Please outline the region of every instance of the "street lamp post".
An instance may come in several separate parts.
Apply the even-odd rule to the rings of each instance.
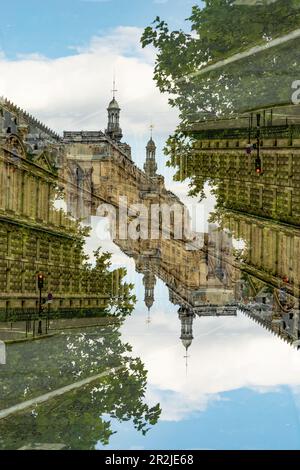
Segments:
[[[257,153],[255,163],[255,170],[258,175],[260,175],[262,172],[261,164],[260,151],[260,138],[261,134],[260,131],[260,127],[261,115],[258,113],[256,117],[257,117],[257,131],[256,136],[257,140],[256,145],[256,149]]]
[[[48,310],[46,322],[46,334],[48,334],[48,331],[50,323],[50,307],[52,303],[53,299],[53,297],[52,293],[48,293],[48,301],[47,299]]]
[[[38,329],[38,334],[41,335],[42,333],[42,321],[41,317],[42,309],[42,291],[44,284],[44,275],[41,273],[39,273],[38,276],[38,280],[39,298],[39,310]]]

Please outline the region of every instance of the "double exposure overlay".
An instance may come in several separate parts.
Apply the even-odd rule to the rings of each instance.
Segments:
[[[72,52],[63,50],[61,33],[49,50],[47,41],[18,53],[0,44],[0,176],[0,449],[88,450],[119,449],[300,449],[300,0],[275,0],[145,1],[138,11],[136,2],[101,2],[81,0],[74,7],[75,17],[67,23],[71,40],[79,17],[86,19],[90,42],[83,35]],[[47,16],[52,22],[53,7],[47,6]],[[4,7],[4,19],[13,21]],[[100,27],[93,24],[97,14]],[[69,2],[63,0],[63,12]]]

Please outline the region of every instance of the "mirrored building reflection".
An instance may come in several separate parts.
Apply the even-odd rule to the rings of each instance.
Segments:
[[[91,327],[97,330],[97,341],[102,344],[102,336],[109,330],[115,343],[115,351],[103,350],[103,357],[114,367],[119,364],[126,369],[119,383],[130,384],[131,357],[124,365],[118,353],[130,351],[119,340],[119,329],[125,317],[134,313],[136,299],[134,286],[126,282],[126,270],[122,268],[112,269],[109,254],[101,251],[101,239],[92,264],[88,260],[84,248],[92,217],[109,221],[112,241],[128,257],[134,261],[136,272],[142,276],[143,299],[146,321],[150,323],[158,280],[167,287],[169,303],[176,306],[177,313],[173,320],[178,326],[178,340],[185,352],[186,361],[193,348],[195,323],[203,317],[237,317],[240,311],[260,326],[294,347],[299,348],[299,235],[297,213],[298,190],[297,129],[287,122],[284,128],[273,123],[260,128],[258,148],[254,146],[258,131],[253,128],[223,129],[204,128],[193,130],[193,155],[178,154],[171,156],[180,180],[190,179],[194,193],[199,195],[208,183],[216,203],[205,233],[193,230],[192,218],[187,208],[174,193],[168,190],[163,177],[157,173],[156,143],[152,135],[146,144],[143,171],[134,163],[129,145],[121,141],[120,109],[114,97],[108,108],[108,123],[106,131],[65,132],[61,138],[6,100],[1,102],[1,144],[0,157],[1,173],[0,222],[1,244],[0,294],[1,338],[5,340],[29,339],[36,335],[54,334],[50,347],[40,347],[38,343],[30,353],[37,357],[50,354],[53,344],[58,347],[49,358],[57,364],[56,375],[65,367],[65,357],[70,357],[69,340],[58,335],[75,327],[80,330],[75,342]],[[111,432],[106,420],[98,421],[93,407],[94,393],[92,388],[88,390],[91,401],[85,406],[98,434],[88,436],[82,447],[96,446],[97,438],[104,444],[109,442]],[[47,403],[36,419],[26,412],[15,421],[7,421],[7,432],[11,440],[25,446],[15,437],[18,427],[42,426],[44,413],[48,413]],[[156,423],[160,414],[159,404],[148,407],[150,420],[143,414],[136,416],[124,398],[121,420],[136,419],[143,426]],[[99,404],[102,414],[116,414],[109,401],[116,392],[119,378],[108,379],[109,392]],[[135,384],[138,406],[146,406],[141,401],[147,373],[140,359],[132,359],[138,361],[140,374]],[[64,372],[65,381],[57,378],[46,386],[51,390],[76,378],[77,368],[73,366]],[[81,397],[81,392],[66,407],[67,413],[74,413],[74,422],[80,423]],[[24,394],[24,388],[20,383],[11,398],[3,396],[3,408],[12,405]],[[63,444],[71,448],[80,446],[77,434],[71,429]],[[30,388],[32,396],[44,392],[44,386],[38,380]],[[3,376],[10,388],[15,383],[10,369],[6,369]],[[42,272],[44,282],[41,300],[39,296],[38,276]],[[58,421],[56,431],[58,436],[65,424]],[[89,375],[90,371],[88,363],[79,367]],[[21,373],[31,377],[31,373],[22,366]],[[105,364],[101,361],[101,367],[91,370],[101,373]],[[87,353],[92,357],[100,352],[96,349]],[[87,335],[86,340],[90,345],[93,338]],[[42,321],[40,332],[36,321]]]
[[[212,123],[193,130],[194,152],[191,158],[183,154],[175,155],[171,163],[177,166],[182,179],[191,178],[197,191],[209,181],[217,203],[208,233],[193,233],[189,212],[175,195],[166,189],[163,177],[157,174],[156,147],[152,135],[146,146],[144,172],[133,163],[129,145],[121,142],[119,106],[114,97],[108,108],[108,131],[65,132],[63,139],[6,100],[2,101],[1,116],[1,153],[2,271],[1,310],[5,320],[10,310],[21,311],[38,308],[37,272],[45,272],[45,290],[53,296],[52,309],[87,309],[108,307],[111,289],[116,293],[116,273],[111,273],[110,292],[101,280],[101,272],[97,273],[84,262],[83,246],[85,233],[80,221],[88,222],[91,216],[97,215],[103,204],[115,209],[114,218],[106,213],[115,229],[114,239],[124,252],[135,260],[136,270],[144,275],[145,303],[148,310],[153,305],[156,276],[168,286],[170,302],[179,305],[179,315],[183,322],[187,315],[235,315],[238,307],[266,324],[296,345],[298,340],[297,318],[299,283],[297,197],[298,192],[297,153],[297,126],[287,120],[285,126],[269,120],[263,112],[258,147],[256,126],[220,129],[219,123],[214,130]],[[140,212],[130,213],[131,205],[146,208],[147,224],[142,229],[143,221]],[[162,206],[169,208],[168,228],[162,217]],[[158,208],[156,234],[152,231],[154,208]],[[111,130],[112,114],[116,114],[117,138]],[[237,251],[232,240],[243,240],[244,248]],[[127,205],[122,227],[122,201]],[[129,227],[136,218],[133,237]],[[260,162],[259,173],[256,168],[258,151]],[[253,302],[259,304],[259,315]]]

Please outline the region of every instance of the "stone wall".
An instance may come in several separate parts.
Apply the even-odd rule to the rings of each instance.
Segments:
[[[78,222],[62,210],[55,207],[60,192],[59,188],[61,184],[50,153],[46,151],[38,152],[34,155],[28,154],[26,150],[26,144],[18,133],[13,136],[0,133],[0,310],[23,309],[35,309],[38,303],[37,273],[42,272],[45,277],[43,292],[43,299],[50,291],[53,296],[52,309],[68,308],[83,308],[102,307],[108,304],[108,294],[103,291],[103,280],[100,274],[91,271],[85,267],[82,247],[84,238],[79,228]],[[112,275],[112,290],[115,282]]]
[[[255,170],[255,161],[258,154],[254,148],[250,154],[246,153],[246,145],[256,143],[254,135],[247,136],[247,132],[236,132],[235,136],[233,130],[213,131],[200,132],[194,145],[192,157],[181,164],[187,176],[210,181],[215,189],[218,203],[226,208],[242,211],[296,225],[300,225],[300,140],[295,128],[287,128],[283,129],[273,129],[273,136],[270,129],[267,134],[262,128],[260,146],[261,174],[257,174]]]

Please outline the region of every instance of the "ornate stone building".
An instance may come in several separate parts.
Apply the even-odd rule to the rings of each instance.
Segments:
[[[91,274],[84,264],[83,237],[77,221],[56,206],[63,193],[65,183],[64,176],[66,165],[64,143],[60,137],[33,118],[6,100],[1,99],[0,108],[0,311],[36,309],[38,302],[37,273],[42,272],[45,277],[43,296],[51,292],[53,296],[52,309],[105,307],[111,294],[103,292],[101,279],[95,273]],[[82,174],[77,173],[78,181]]]
[[[174,155],[172,161],[182,179],[190,177],[196,190],[200,193],[205,183],[209,183],[216,200],[216,208],[211,216],[223,230],[230,232],[235,239],[243,242],[243,248],[236,251],[234,265],[240,272],[242,291],[240,296],[239,307],[252,318],[294,345],[299,345],[299,302],[300,266],[299,261],[300,189],[300,179],[299,152],[300,146],[299,105],[277,109],[262,110],[230,120],[218,120],[192,124],[186,131],[192,137],[193,145],[190,153]]]
[[[104,201],[120,210],[120,197],[127,197],[127,205],[141,202],[149,207],[154,203],[180,203],[175,195],[165,189],[163,177],[156,174],[155,145],[152,137],[148,144],[146,159],[147,172],[140,170],[131,159],[131,147],[122,141],[122,131],[120,125],[120,108],[114,96],[108,107],[108,122],[106,131],[66,131],[62,138],[22,110],[5,99],[0,100],[0,215],[1,219],[0,230],[1,244],[0,263],[0,310],[36,308],[38,302],[36,276],[39,271],[45,274],[45,292],[54,294],[52,308],[80,308],[106,304],[107,296],[101,294],[100,282],[94,274],[88,279],[88,273],[83,263],[84,259],[82,248],[83,240],[78,223],[96,214],[99,207]],[[57,208],[65,205],[66,211]]]
[[[156,174],[157,166],[155,158],[155,144],[152,137],[148,143],[146,153],[145,171],[141,170],[132,160],[130,146],[126,143],[121,142],[122,134],[120,126],[120,108],[114,97],[108,107],[108,122],[106,131],[64,131],[63,143],[65,151],[65,163],[60,172],[62,178],[65,183],[64,188],[68,210],[77,218],[86,218],[97,213],[97,209],[102,202],[111,204],[118,208],[122,206],[120,199],[126,197],[127,206],[139,203],[147,205],[179,202],[178,198],[164,187],[164,178],[160,175]]]
[[[158,239],[143,238],[123,240],[116,235],[116,243],[136,261],[136,269],[144,274],[145,302],[148,309],[153,305],[156,278],[162,279],[168,287],[171,302],[179,306],[179,317],[182,324],[181,338],[186,347],[192,340],[192,328],[195,315],[236,315],[237,306],[254,318],[296,345],[299,336],[298,295],[300,268],[298,260],[299,246],[299,234],[291,224],[275,223],[276,217],[297,224],[298,171],[296,130],[288,143],[276,136],[276,169],[267,163],[275,151],[265,133],[261,148],[263,173],[256,175],[253,154],[246,152],[248,142],[236,138],[245,132],[235,133],[233,140],[218,131],[209,130],[197,141],[193,160],[184,164],[190,175],[216,182],[218,208],[222,224],[231,234],[217,230],[212,225],[208,234],[201,234],[202,244],[195,249],[193,239],[181,238],[174,238],[175,221],[171,213],[171,235],[169,239],[162,236],[165,228],[160,219]],[[120,209],[120,197],[126,196],[128,205],[141,202],[149,208],[154,204],[176,205],[183,207],[178,198],[164,187],[164,178],[157,174],[156,147],[152,136],[147,145],[144,172],[132,162],[130,145],[121,142],[120,108],[114,97],[108,108],[108,123],[106,131],[69,131],[61,138],[30,116],[6,100],[0,102],[0,310],[36,308],[38,301],[36,275],[42,271],[45,275],[45,292],[54,293],[53,309],[102,307],[107,305],[109,295],[101,290],[101,278],[90,274],[83,263],[84,259],[82,249],[83,240],[77,221],[96,214],[98,208],[104,201]],[[232,245],[232,236],[245,241],[242,257],[237,257]],[[282,211],[272,212],[270,187],[276,195],[276,207],[283,201]],[[68,211],[58,209],[59,197],[64,199]],[[112,294],[117,295],[118,281],[112,277]],[[258,213],[263,220],[253,213],[257,204],[261,206]],[[249,188],[248,200],[243,200],[245,188]],[[278,175],[279,170],[284,176],[285,187]]]
[[[300,145],[299,106],[257,111],[257,117],[252,113],[234,120],[224,121],[212,121],[193,125],[192,133],[194,145],[190,156],[183,157],[177,163],[183,177],[190,176],[199,190],[207,182],[211,185],[212,191],[216,198],[216,206],[213,216],[225,229],[229,229],[235,238],[244,240],[243,261],[242,266],[244,271],[266,280],[275,287],[280,287],[283,281],[290,294],[299,297],[300,273],[299,254],[300,196]]]
[[[144,170],[146,174],[152,178],[156,176],[157,169],[156,156],[156,146],[154,141],[153,140],[152,135],[146,147],[146,160],[144,166]]]
[[[258,112],[262,126],[256,126],[254,122],[256,117],[251,114],[238,120],[203,123],[193,129],[194,144],[192,156],[185,159],[183,155],[180,164],[183,174],[194,175],[200,180],[208,180],[217,185],[217,197],[224,208],[231,209],[299,226],[300,220],[300,145],[299,106]],[[275,114],[282,116],[287,115],[284,121],[275,120]],[[293,117],[298,115],[298,120]]]
[[[120,127],[120,112],[121,110],[115,98],[115,90],[112,92],[114,93],[113,98],[109,105],[107,110],[108,112],[108,126],[106,132],[107,135],[113,140],[120,142],[123,136],[122,131]]]
[[[143,274],[144,296],[145,305],[148,310],[153,306],[155,299],[155,290],[156,278],[161,279],[168,288],[170,302],[179,307],[178,314],[181,325],[181,338],[184,348],[189,349],[193,339],[193,322],[196,317],[207,316],[235,316],[240,298],[240,271],[236,268],[231,236],[225,232],[219,231],[216,227],[211,225],[208,233],[203,234],[203,245],[199,248],[191,250],[189,242],[183,238],[178,240],[173,238],[167,239],[161,237],[157,240],[131,240],[114,239],[115,243],[127,254],[134,259],[137,272]]]

